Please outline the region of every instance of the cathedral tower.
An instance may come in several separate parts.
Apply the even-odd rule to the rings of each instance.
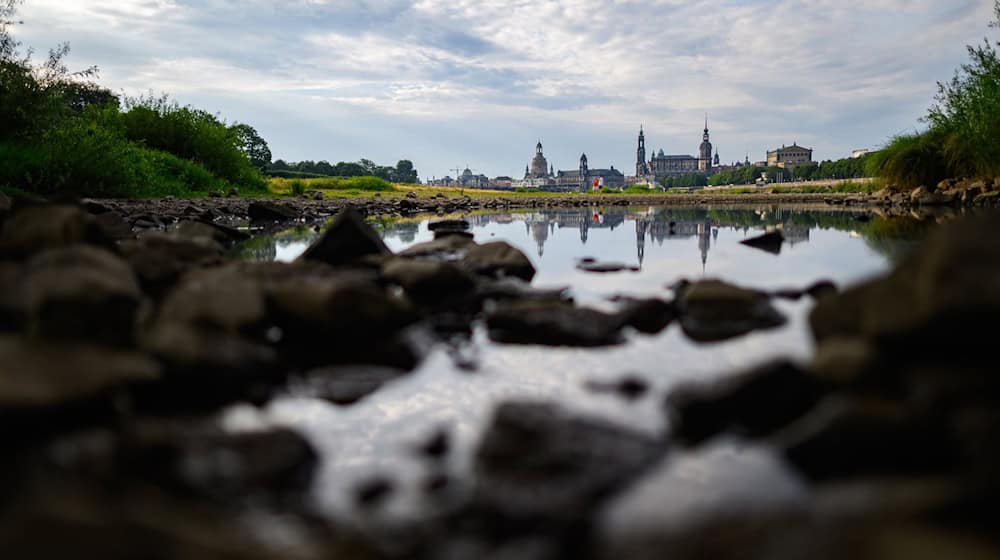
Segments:
[[[699,170],[709,174],[711,174],[713,150],[710,140],[708,125],[708,118],[706,113],[705,122],[705,127],[703,133],[703,141],[700,146],[699,151],[699,163],[698,161]]]
[[[644,134],[642,126],[640,126],[640,130],[638,138],[637,158],[636,165],[636,176],[640,177],[648,175],[649,171],[646,159],[645,144]]]
[[[581,189],[586,190],[589,185],[588,176],[589,172],[588,167],[588,161],[585,153],[581,155],[579,166],[579,172]]]

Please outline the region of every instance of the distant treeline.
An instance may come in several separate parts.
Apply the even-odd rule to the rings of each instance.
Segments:
[[[763,173],[767,173],[768,179],[772,181],[782,176],[784,181],[796,181],[861,178],[866,176],[866,163],[875,154],[871,153],[857,158],[847,158],[836,160],[829,160],[819,163],[797,166],[792,171],[774,166],[762,166],[750,165],[717,173],[708,178],[708,184],[714,186],[734,184],[734,185],[753,184]]]
[[[374,176],[391,182],[402,183],[419,183],[418,173],[413,167],[412,161],[403,159],[397,162],[396,166],[381,166],[368,159],[362,159],[357,162],[340,162],[336,164],[332,164],[325,160],[317,161],[286,162],[278,158],[265,169],[270,176],[293,179],[301,178],[351,177]]]

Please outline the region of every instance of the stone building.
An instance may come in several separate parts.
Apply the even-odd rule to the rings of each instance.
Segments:
[[[781,148],[767,152],[767,166],[774,167],[779,167],[791,170],[800,165],[805,165],[813,163],[812,158],[813,149],[809,148],[801,147],[794,142],[792,146],[782,146]]]
[[[607,169],[593,169],[589,168],[588,161],[586,154],[582,154],[579,162],[579,166],[577,170],[565,171],[559,170],[555,176],[555,182],[557,186],[566,187],[576,187],[583,191],[592,188],[593,180],[598,179],[603,180],[603,185],[607,187],[621,187],[625,185],[625,177],[623,173],[612,166]]]
[[[718,153],[713,160],[713,146],[710,140],[710,136],[706,117],[703,139],[699,147],[698,156],[687,155],[665,154],[662,149],[655,153],[647,163],[646,158],[644,130],[640,127],[637,153],[636,170],[636,176],[654,176],[657,180],[664,177],[697,173],[708,175],[712,174],[714,165],[718,165]]]

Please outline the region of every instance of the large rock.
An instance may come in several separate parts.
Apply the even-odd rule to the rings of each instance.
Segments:
[[[349,207],[342,210],[323,234],[303,254],[299,259],[323,262],[335,266],[345,265],[370,255],[389,255],[391,252],[374,229],[366,223],[359,213],[354,208]]]
[[[0,233],[0,257],[24,258],[47,249],[64,247],[79,244],[109,245],[100,226],[92,215],[75,206],[32,206],[21,209],[3,223],[3,229]]]
[[[613,345],[622,342],[621,330],[626,320],[620,315],[584,308],[580,308],[562,301],[540,301],[516,301],[499,305],[496,309],[487,314],[486,321],[490,337],[493,341],[515,344],[535,344],[557,346],[574,346],[589,347]]]
[[[508,402],[499,406],[475,454],[475,488],[473,500],[478,507],[501,516],[509,522],[560,522],[586,519],[596,505],[653,465],[665,452],[665,445],[654,438],[602,420],[576,416],[550,403]]]
[[[25,340],[10,336],[0,336],[0,412],[33,410],[75,404],[102,397],[108,397],[121,388],[157,380],[160,373],[159,365],[143,355],[93,345],[74,343],[49,343]]]
[[[497,241],[468,247],[462,262],[468,269],[475,273],[487,276],[512,276],[529,281],[535,276],[535,269],[530,260],[523,252],[503,241]]]
[[[775,230],[755,237],[750,238],[740,241],[741,244],[768,252],[776,255],[780,253],[782,245],[785,239],[783,233],[779,230]]]
[[[288,221],[294,220],[298,218],[298,212],[286,205],[265,201],[253,201],[248,205],[247,214],[252,222],[263,223],[268,223]]]
[[[311,397],[327,400],[339,405],[350,405],[375,392],[384,385],[407,374],[404,370],[379,366],[349,365],[347,366],[333,366],[312,370],[305,375],[304,379],[294,385],[294,393],[302,392]]]
[[[198,270],[188,273],[181,282],[165,299],[159,311],[158,321],[164,323],[178,323],[208,327],[231,333],[246,333],[257,332],[264,326],[266,315],[264,292],[259,282],[245,274],[237,264],[223,267]]]
[[[142,299],[142,294],[134,274],[126,262],[106,250],[90,246],[81,245],[46,251],[32,258],[26,265],[23,294],[30,328],[34,334],[47,337],[96,340],[116,344],[128,344],[132,341],[136,315]]]
[[[684,331],[690,338],[698,342],[709,342],[725,340],[757,330],[774,328],[783,325],[786,320],[772,305],[768,296],[761,292],[742,288],[717,280],[702,280],[682,288],[678,301],[681,324]]]
[[[120,250],[129,262],[139,279],[145,291],[157,298],[165,294],[178,280],[183,274],[192,269],[217,265],[223,263],[223,249],[218,243],[204,238],[192,239],[183,239],[158,232],[143,235],[139,241],[127,241],[120,244]]]
[[[0,331],[15,331],[21,329],[25,319],[26,311],[24,296],[24,271],[21,265],[17,263],[0,261]]]
[[[694,383],[677,387],[668,395],[666,404],[671,421],[671,430],[674,437],[689,444],[695,444],[726,430],[748,437],[760,437],[779,429],[809,411],[825,393],[826,385],[789,362],[775,362],[710,383]]]
[[[473,290],[476,285],[475,279],[461,267],[450,263],[397,258],[389,261],[382,267],[382,276],[388,281],[403,287],[408,296],[416,301],[435,302],[464,296]]]

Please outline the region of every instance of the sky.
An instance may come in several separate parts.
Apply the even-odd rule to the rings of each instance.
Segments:
[[[386,166],[410,158],[423,179],[444,176],[467,166],[479,174],[521,176],[539,140],[555,169],[576,169],[582,152],[592,168],[611,166],[633,174],[638,128],[645,128],[647,151],[696,155],[707,113],[713,142],[723,162],[764,159],[766,150],[794,142],[814,149],[814,160],[845,158],[852,149],[878,147],[893,135],[917,130],[940,80],[947,80],[967,58],[965,46],[998,34],[988,28],[993,0],[304,0],[25,0],[16,37],[39,52],[69,41],[71,69],[98,65],[101,85],[130,96],[152,91],[256,128],[269,144],[275,159],[353,161],[366,157]]]

